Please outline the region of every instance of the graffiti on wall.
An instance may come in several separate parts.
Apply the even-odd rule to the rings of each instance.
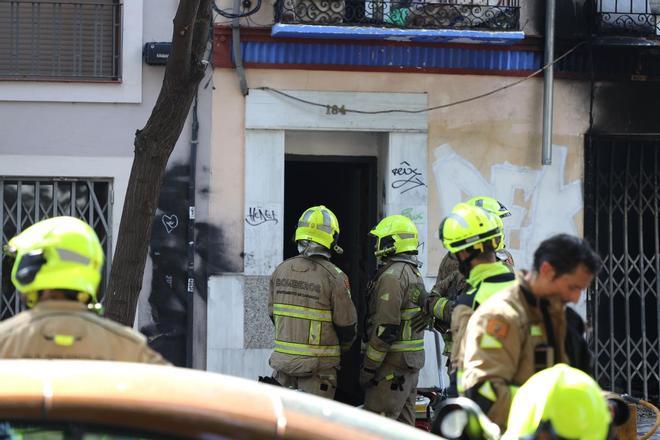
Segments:
[[[248,213],[245,218],[246,223],[251,226],[258,226],[268,222],[273,222],[276,224],[279,222],[277,212],[273,209],[268,209],[260,207],[252,207],[252,206],[248,208]]]
[[[402,161],[398,167],[391,169],[393,179],[390,186],[394,189],[399,189],[401,194],[405,193],[416,188],[421,187],[426,185],[423,180],[423,176],[421,172],[406,161]]]
[[[474,196],[485,195],[497,198],[511,211],[512,215],[504,220],[507,246],[519,268],[530,268],[534,251],[542,240],[556,233],[565,233],[578,234],[574,216],[583,209],[582,182],[577,180],[568,183],[564,181],[567,147],[554,145],[553,150],[552,165],[536,168],[517,166],[507,162],[491,165],[490,181],[486,180],[475,166],[452,149],[448,143],[434,148],[432,167],[436,183],[441,218],[448,214],[455,204]]]
[[[187,310],[187,297],[190,288],[187,271],[188,263],[188,239],[187,235],[189,218],[188,185],[189,167],[187,163],[168,164],[161,188],[157,211],[153,220],[149,254],[152,265],[151,285],[148,294],[150,322],[143,324],[140,329],[148,338],[150,346],[160,352],[167,359],[175,365],[185,366],[186,358]],[[206,280],[210,274],[224,272],[234,272],[241,269],[231,263],[225,254],[226,238],[223,229],[213,224],[197,221],[195,225],[195,272],[194,293],[206,299]],[[198,200],[208,196],[208,188],[197,188]]]

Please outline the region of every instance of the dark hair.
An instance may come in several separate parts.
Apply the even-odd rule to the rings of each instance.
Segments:
[[[543,241],[534,253],[533,269],[538,272],[540,267],[543,262],[547,262],[551,264],[555,270],[557,277],[567,273],[571,273],[582,263],[590,273],[597,274],[601,267],[602,261],[600,257],[591,247],[586,241],[578,237],[566,234],[557,234]]]

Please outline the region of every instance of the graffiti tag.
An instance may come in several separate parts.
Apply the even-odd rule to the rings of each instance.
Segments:
[[[393,168],[391,171],[393,176],[401,177],[399,179],[392,181],[391,186],[394,189],[402,189],[401,194],[421,186],[426,186],[422,179],[421,180],[422,173],[417,170],[417,168],[413,168],[407,161],[402,161],[399,168]]]
[[[273,222],[276,224],[279,222],[276,214],[274,210],[270,209],[265,209],[253,207],[249,207],[248,211],[248,215],[245,217],[245,221],[248,225],[255,226],[261,225],[268,222]]]
[[[423,221],[424,217],[422,213],[417,213],[413,212],[413,208],[406,208],[401,211],[401,215],[407,217],[414,222],[419,222]]]
[[[162,215],[161,220],[165,228],[167,233],[169,234],[175,229],[178,227],[179,223],[178,217],[176,215],[172,214],[173,215]]]

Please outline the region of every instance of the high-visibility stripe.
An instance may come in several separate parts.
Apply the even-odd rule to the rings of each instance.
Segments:
[[[402,340],[411,340],[412,336],[411,321],[409,320],[405,320],[404,322],[403,320]]]
[[[314,320],[324,322],[332,322],[332,312],[329,310],[318,309],[287,304],[275,303],[277,304],[273,304],[273,315],[285,316],[302,319]]]
[[[321,335],[321,322],[314,320],[310,320],[309,332],[308,343],[312,345],[320,345]]]
[[[444,298],[439,298],[436,302],[433,308],[433,316],[437,318],[442,320],[445,307],[447,305],[448,301],[444,300]]]
[[[417,339],[415,340],[395,341],[390,347],[390,352],[399,352],[416,351],[420,351],[424,349],[424,339]]]
[[[386,355],[386,352],[382,352],[378,350],[377,350],[370,345],[369,344],[367,350],[366,354],[369,359],[377,363],[382,363]]]
[[[64,335],[56,334],[53,339],[56,345],[63,346],[71,346],[73,345],[75,341],[75,337],[71,335]]]
[[[498,349],[503,348],[503,346],[501,342],[494,337],[487,333],[486,333],[481,336],[480,347],[480,348],[491,349]]]
[[[328,346],[303,344],[283,341],[275,340],[275,347],[274,351],[280,353],[303,356],[322,357],[336,357],[340,356],[340,349],[339,345],[326,345]]]
[[[78,263],[84,265],[88,265],[91,263],[91,259],[85,256],[67,249],[59,248],[54,248],[59,257],[61,261],[71,262]]]
[[[456,373],[457,391],[462,394],[466,391],[465,390],[462,381],[463,375],[463,371],[462,369],[458,369]]]
[[[479,394],[487,399],[492,402],[494,402],[497,400],[497,396],[494,390],[490,381],[485,381],[481,387],[479,387],[478,392]]]
[[[275,332],[275,338],[277,339],[279,336],[279,331],[281,327],[281,325],[280,316],[274,315],[273,318],[274,318]]]
[[[417,313],[421,311],[421,307],[414,307],[416,308],[402,309],[401,310],[401,320],[409,320],[413,318]]]

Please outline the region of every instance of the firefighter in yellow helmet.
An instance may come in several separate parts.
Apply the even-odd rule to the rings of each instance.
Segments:
[[[532,439],[542,439],[555,440],[564,439],[587,440],[606,440],[610,434],[611,414],[606,400],[597,383],[586,373],[565,364],[557,364],[534,375],[520,387],[513,400],[503,440]]]
[[[424,366],[424,348],[423,331],[412,330],[411,319],[421,309],[410,300],[425,290],[417,259],[418,233],[416,226],[409,218],[401,215],[392,215],[383,219],[370,233],[377,238],[375,254],[379,261],[379,269],[368,286],[367,301],[366,349],[360,374],[360,383],[365,390],[365,409],[414,426],[416,393],[419,371]]]
[[[330,261],[332,251],[339,253],[343,252],[337,244],[339,233],[339,223],[331,210],[322,205],[309,208],[300,217],[296,227],[295,238],[299,255],[284,261],[275,270],[270,278],[268,312],[275,326],[275,347],[270,359],[270,366],[274,369],[273,378],[283,386],[332,399],[335,394],[341,352],[349,350],[356,336],[357,313],[352,301],[348,277]]]
[[[421,297],[416,301],[423,309],[426,314],[431,315],[437,320],[450,327],[453,341],[450,359],[450,393],[462,392],[460,377],[462,373],[462,358],[465,344],[464,337],[467,322],[477,308],[500,290],[515,284],[515,276],[505,264],[497,260],[496,252],[503,238],[500,218],[481,208],[465,203],[460,203],[454,207],[450,215],[441,222],[439,234],[444,246],[458,263],[459,271],[466,277],[469,289],[457,297],[454,301],[432,294],[427,298]]]
[[[167,363],[160,355],[147,346],[145,337],[132,329],[103,318],[98,315],[97,291],[101,280],[101,270],[104,258],[103,250],[93,229],[81,220],[71,217],[56,217],[38,222],[10,240],[4,250],[16,259],[11,272],[11,280],[24,299],[29,310],[22,312],[0,324],[0,358],[45,358],[92,359],[163,364]]]
[[[431,290],[433,304],[427,303],[424,312],[414,318],[414,327],[419,328],[426,327],[432,324],[441,334],[444,341],[444,348],[443,353],[447,358],[447,370],[452,371],[451,354],[453,347],[453,339],[451,331],[451,315],[457,298],[473,289],[467,282],[466,277],[459,269],[459,261],[452,252],[448,252],[443,258],[440,264],[435,285]],[[513,271],[513,257],[505,250],[504,237],[504,227],[502,219],[511,215],[510,211],[500,202],[492,197],[478,196],[468,200],[466,204],[480,208],[490,213],[502,232],[502,236],[495,250],[497,259],[503,262]],[[454,397],[458,395],[455,381],[451,381],[447,391],[450,397]],[[438,316],[434,318],[432,310],[439,311]]]
[[[485,196],[478,196],[470,199],[466,203],[473,206],[479,207],[494,215],[495,220],[500,228],[504,231],[504,225],[502,219],[512,216],[510,212],[501,202],[494,198]],[[496,249],[496,253],[498,260],[503,262],[513,270],[514,262],[512,256],[506,249],[503,231],[503,237]]]

